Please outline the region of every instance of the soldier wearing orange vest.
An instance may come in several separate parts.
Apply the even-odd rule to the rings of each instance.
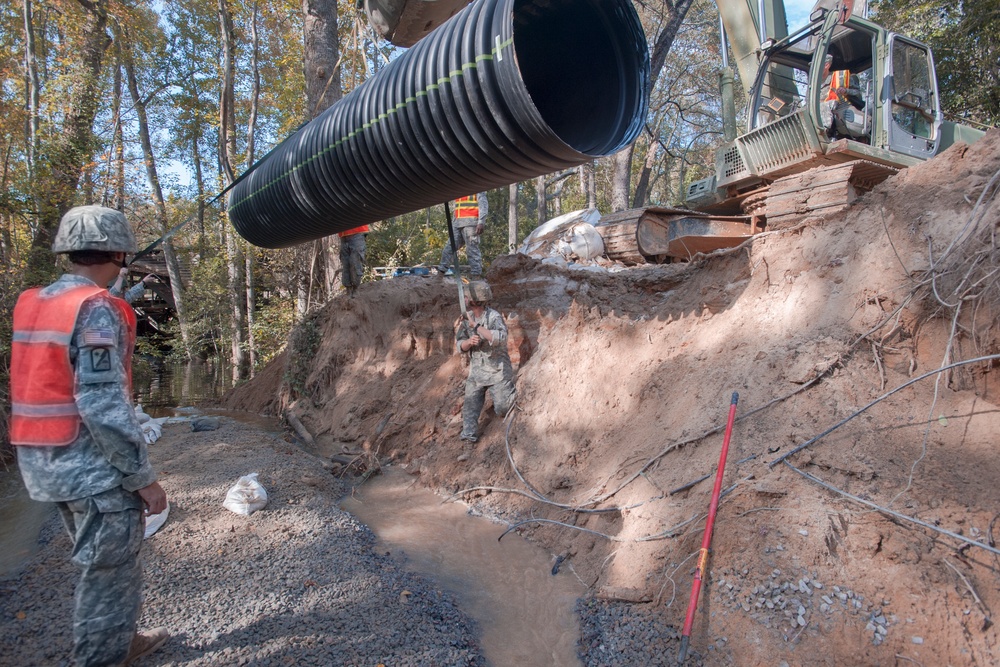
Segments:
[[[860,78],[856,75],[852,75],[849,70],[832,70],[833,56],[827,55],[824,61],[823,80],[820,91],[821,109],[821,118],[829,138],[859,137],[860,132],[853,131],[854,125],[846,123],[845,119],[849,114],[853,122],[854,110],[859,114],[866,108],[860,87]]]
[[[121,212],[97,206],[73,207],[62,219],[51,250],[68,254],[70,270],[51,285],[22,292],[14,309],[10,375],[11,397],[10,439],[16,450],[20,472],[31,499],[56,503],[73,544],[72,561],[82,572],[76,588],[73,630],[75,663],[82,666],[128,664],[160,647],[170,635],[161,628],[142,634],[135,632],[142,602],[142,569],[139,554],[144,534],[144,513],[157,514],[166,508],[166,496],[147,457],[145,441],[131,402],[130,362],[135,340],[135,317],[130,306],[104,288],[116,277],[126,255],[138,250],[132,230]]]
[[[366,246],[366,237],[369,230],[368,224],[338,233],[340,240],[340,256],[342,267],[342,281],[350,297],[354,297],[363,278]]]
[[[482,192],[477,195],[471,195],[455,200],[452,226],[455,233],[457,250],[465,246],[470,268],[470,275],[474,277],[483,275],[482,258],[479,243],[481,234],[483,230],[488,212],[488,202],[486,193]],[[440,264],[438,271],[448,276],[455,261],[455,255],[449,242],[445,242]]]

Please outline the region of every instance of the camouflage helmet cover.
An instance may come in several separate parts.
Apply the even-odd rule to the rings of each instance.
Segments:
[[[137,243],[132,229],[121,211],[104,207],[91,205],[71,208],[62,218],[51,249],[54,254],[90,250],[95,251],[137,253]]]
[[[491,289],[488,283],[480,280],[471,282],[468,286],[468,291],[469,299],[474,302],[484,303],[492,299],[492,294]]]

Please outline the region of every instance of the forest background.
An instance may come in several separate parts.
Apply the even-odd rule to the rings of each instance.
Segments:
[[[272,147],[386,66],[399,50],[376,38],[354,0],[4,0],[0,9],[0,443],[6,443],[11,310],[23,288],[51,282],[63,269],[48,250],[61,214],[74,205],[98,204],[125,211],[143,248],[180,223],[189,222],[161,244],[178,313],[164,337],[139,342],[144,354],[192,359],[212,357],[226,365],[232,384],[249,378],[283,348],[294,325],[341,291],[337,237],[282,250],[267,250],[248,245],[231,229],[221,192]],[[644,129],[633,145],[612,157],[489,192],[489,219],[481,243],[486,262],[509,252],[541,222],[574,209],[595,208],[604,213],[643,205],[679,205],[685,185],[712,172],[715,149],[723,138],[717,75],[721,62],[716,3],[703,0],[634,0],[649,42],[652,71],[651,103]],[[1000,1],[885,0],[870,2],[870,17],[883,25],[928,43],[934,50],[943,107],[951,119],[994,126],[1000,123]],[[436,265],[448,236],[442,205],[378,222],[368,236],[368,280],[373,267]]]

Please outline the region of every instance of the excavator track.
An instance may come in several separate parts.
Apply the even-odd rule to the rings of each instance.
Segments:
[[[889,176],[898,172],[898,168],[863,160],[856,160],[845,164],[825,165],[785,177],[721,204],[738,203],[746,215],[720,215],[681,208],[649,207],[628,210],[604,216],[596,227],[605,242],[605,252],[610,259],[631,265],[646,263],[660,263],[674,259],[686,261],[697,255],[737,246],[767,225],[767,229],[783,229],[810,215],[831,215],[847,207],[859,196]]]
[[[688,260],[698,254],[737,246],[759,230],[754,228],[752,216],[717,216],[681,208],[646,207],[619,212],[603,217],[596,228],[604,240],[607,258],[627,264],[660,263],[671,259]]]

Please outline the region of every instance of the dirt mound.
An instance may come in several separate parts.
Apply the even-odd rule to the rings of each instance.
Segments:
[[[562,268],[521,256],[498,258],[489,271],[496,306],[508,320],[512,358],[517,369],[518,407],[508,425],[485,410],[480,442],[466,450],[458,439],[465,367],[453,350],[452,331],[458,312],[454,280],[410,277],[365,284],[356,299],[338,299],[310,318],[294,335],[290,351],[261,387],[234,394],[228,407],[273,412],[293,407],[326,455],[347,451],[402,463],[428,486],[460,492],[509,520],[529,520],[520,530],[560,555],[600,597],[633,601],[668,625],[681,626],[731,395],[740,397],[710,566],[692,641],[708,664],[895,664],[900,659],[926,665],[997,663],[997,635],[990,616],[1000,601],[992,528],[1000,509],[1000,463],[994,451],[1000,419],[995,358],[933,374],[947,364],[997,353],[998,251],[992,238],[1000,218],[996,178],[1000,165],[1000,131],[970,147],[960,146],[886,181],[841,214],[809,218],[780,231],[766,232],[739,249],[698,262],[610,271]],[[778,459],[805,442],[809,445],[782,464]]]

